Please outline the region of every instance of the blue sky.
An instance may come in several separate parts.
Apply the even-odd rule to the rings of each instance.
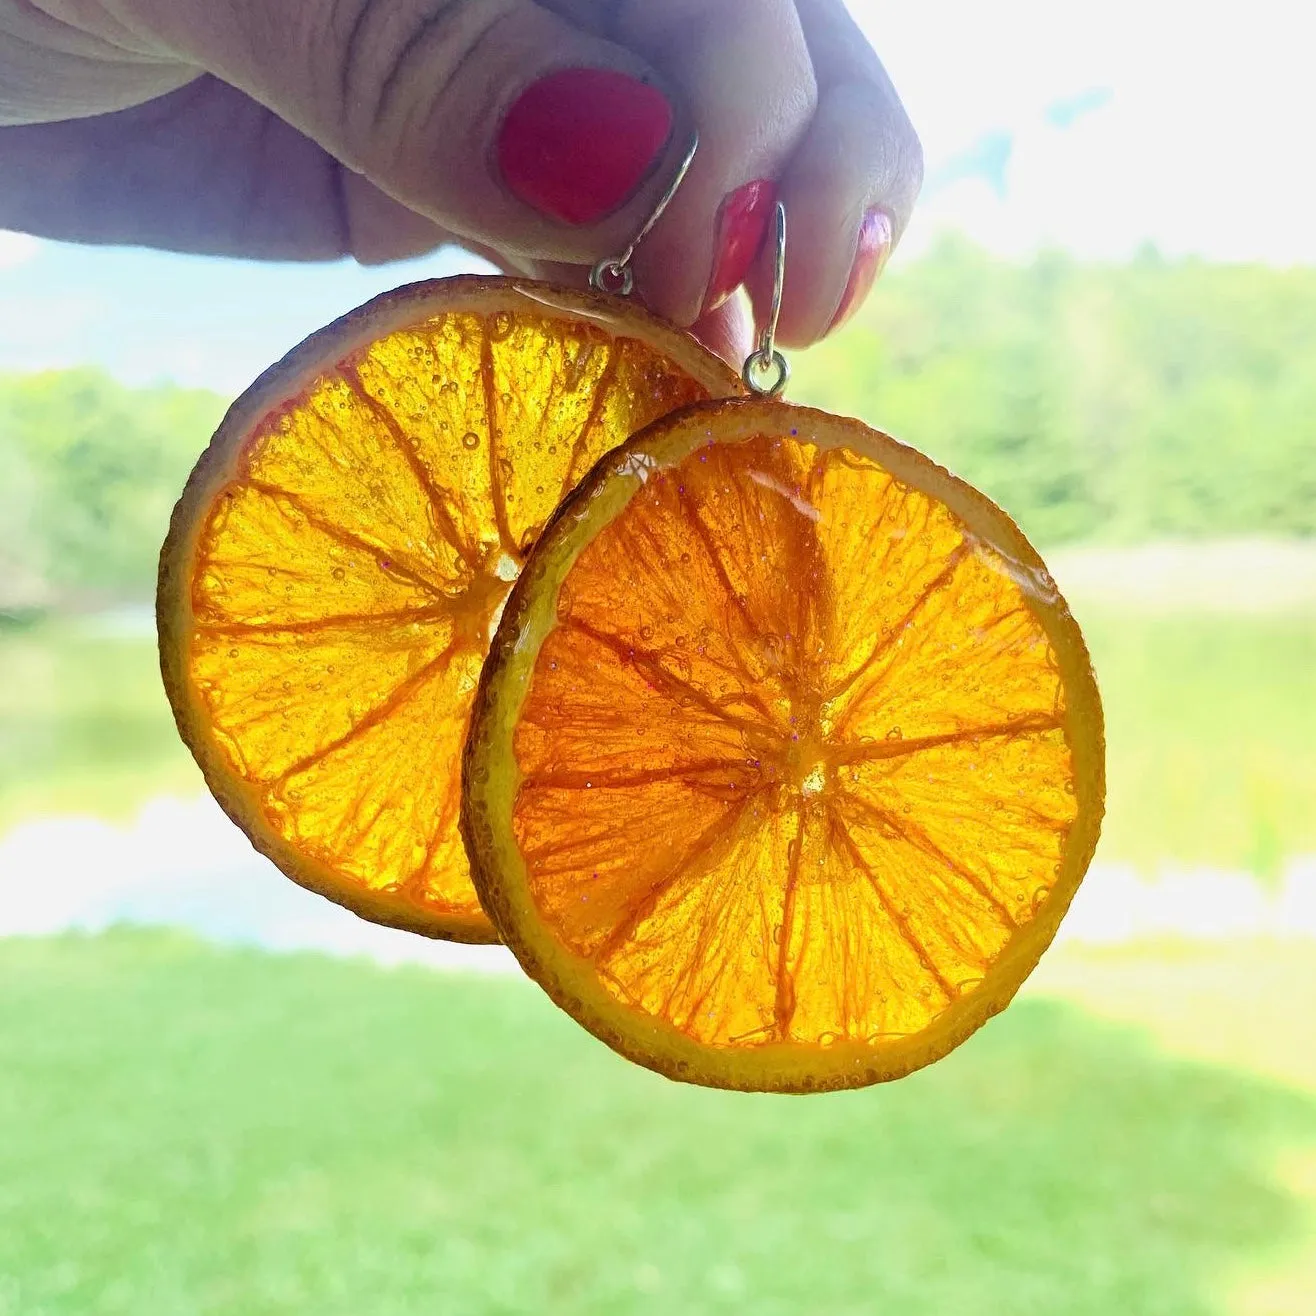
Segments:
[[[0,369],[25,370],[94,362],[125,381],[146,383],[167,379],[235,394],[306,335],[378,293],[407,282],[486,266],[461,251],[442,251],[424,259],[368,269],[349,262],[329,264],[278,264],[210,259],[126,248],[97,248],[43,242],[24,244],[21,256],[0,272]]]
[[[1316,41],[1316,16],[1303,0],[1250,0],[1246,6],[1211,0],[1107,0],[1099,6],[1063,0],[935,0],[852,0],[851,8],[886,63],[924,140],[929,176],[918,216],[897,259],[914,259],[941,230],[957,229],[1003,255],[1021,257],[1049,245],[1095,259],[1122,259],[1149,242],[1171,255],[1194,254],[1209,259],[1316,264],[1316,171],[1312,168],[1316,83],[1308,68]],[[390,267],[256,265],[122,249],[78,248],[0,233],[0,369],[31,369],[93,361],[132,383],[168,378],[234,393],[310,331],[378,292],[413,279],[480,267],[474,259],[455,252]]]

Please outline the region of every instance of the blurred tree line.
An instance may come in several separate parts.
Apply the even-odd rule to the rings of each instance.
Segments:
[[[1038,543],[1243,534],[1316,534],[1316,271],[1165,261],[1151,253],[1123,266],[1094,266],[1054,254],[1021,266],[996,259],[961,240],[946,240],[925,257],[889,274],[859,318],[817,349],[796,356],[792,398],[864,418],[923,449],[1000,500]],[[224,400],[211,393],[167,387],[132,390],[91,369],[0,377],[0,609],[149,598],[159,545],[187,473],[223,412]]]
[[[947,239],[928,255],[885,278],[856,321],[796,362],[792,398],[860,417],[925,451],[996,498],[1040,545],[1077,540],[1134,541],[1153,537],[1316,534],[1316,270],[1165,261],[1152,252],[1119,266],[1086,265],[1062,255],[1046,255],[1025,266],[997,260],[962,240]]]
[[[223,412],[225,400],[209,392],[168,387],[129,389],[95,370],[79,369],[21,376],[0,374],[0,609],[19,610],[56,605],[93,605],[113,600],[149,598],[153,591],[156,560],[172,508],[191,467]]]

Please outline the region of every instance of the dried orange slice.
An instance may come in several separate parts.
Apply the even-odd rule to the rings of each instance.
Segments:
[[[624,1055],[675,1078],[729,1088],[792,1091],[858,1086],[900,1076],[945,1054],[1008,1002],[1051,939],[1096,846],[1105,792],[1101,702],[1081,634],[1040,559],[1004,511],[920,454],[856,422],[769,401],[729,401],[691,408],[659,421],[598,464],[544,533],[503,615],[477,697],[466,758],[463,824],[480,898],[524,967],[574,1017]]]
[[[381,297],[307,340],[237,400],[187,483],[162,553],[157,609],[162,671],[179,727],[222,806],[288,876],[372,920],[467,942],[497,939],[476,899],[458,830],[460,758],[470,704],[495,620],[530,546],[564,493],[608,449],[673,406],[739,391],[734,374],[690,337],[615,299],[517,280],[467,277],[411,286]]]

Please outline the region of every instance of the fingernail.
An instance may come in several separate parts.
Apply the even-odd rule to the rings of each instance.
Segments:
[[[890,217],[880,208],[874,207],[866,213],[860,227],[855,258],[840,304],[827,330],[828,334],[844,323],[863,301],[889,258],[893,241],[893,229]]]
[[[723,304],[743,282],[763,243],[776,199],[776,185],[772,180],[760,179],[747,183],[724,198],[717,214],[714,263],[701,314],[707,314]]]
[[[618,208],[635,190],[667,142],[674,116],[667,98],[655,88],[628,75],[605,69],[575,68],[554,72],[530,85],[507,111],[496,142],[497,163],[505,184],[517,198],[546,215],[578,226],[592,223]]]

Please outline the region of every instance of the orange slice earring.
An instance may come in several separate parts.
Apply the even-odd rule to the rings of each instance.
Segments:
[[[1101,703],[1082,635],[1039,556],[1004,510],[922,454],[859,422],[777,401],[790,372],[774,341],[785,267],[785,212],[779,206],[773,312],[743,374],[751,397],[701,401],[664,416],[599,460],[537,538],[500,620],[475,702],[466,753],[462,825],[481,902],[524,968],[562,1008],[622,1055],[674,1078],[718,1087],[795,1092],[855,1087],[901,1076],[943,1056],[1008,1003],[1053,937],[1094,853],[1104,804],[1104,742]]]
[[[467,276],[409,286],[382,296],[315,334],[257,380],[233,405],[187,483],[161,554],[157,610],[162,673],[177,723],[216,798],[260,850],[297,882],[377,922],[458,941],[494,941],[498,935],[477,902],[459,832],[460,758],[472,699],[494,623],[535,539],[561,499],[602,454],[656,418],[686,403],[734,395],[742,389],[734,373],[690,337],[628,302],[632,246],[597,267],[589,293],[517,278]],[[694,156],[694,144],[640,236],[657,220]]]

